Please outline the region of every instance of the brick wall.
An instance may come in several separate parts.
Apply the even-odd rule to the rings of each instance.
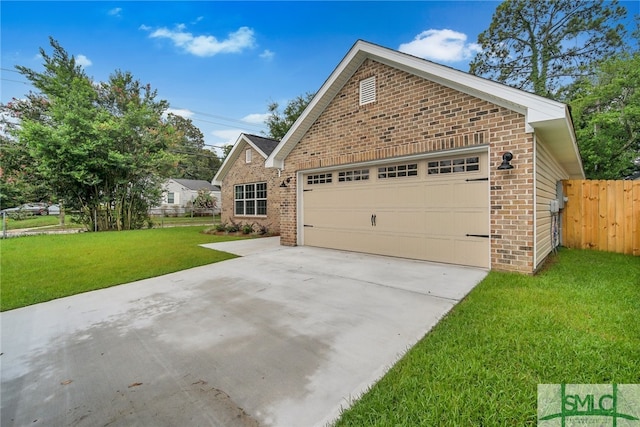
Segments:
[[[239,150],[240,154],[223,180],[221,188],[222,206],[221,221],[230,223],[231,221],[244,224],[248,223],[266,227],[270,233],[276,234],[280,233],[280,190],[279,186],[281,182],[278,178],[278,171],[274,169],[267,169],[264,165],[264,158],[246,142]],[[267,181],[267,216],[234,216],[234,186],[238,184],[244,184]],[[252,163],[245,163],[245,149],[252,149]]]
[[[293,178],[288,188],[282,192],[280,229],[282,245],[296,245],[296,202],[295,180],[297,170],[334,166],[479,145],[489,145],[491,198],[491,249],[492,269],[533,272],[533,136],[525,133],[524,116],[504,108],[440,85],[369,59],[365,61],[332,101],[285,160],[285,175]],[[359,80],[376,75],[377,101],[363,106],[359,105]],[[513,169],[509,171],[496,171],[504,151],[510,151],[514,154]]]

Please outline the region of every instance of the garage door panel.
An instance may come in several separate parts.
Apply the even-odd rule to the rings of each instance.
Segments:
[[[438,210],[429,210],[424,212],[425,230],[427,234],[436,236],[443,235],[450,235],[452,231],[450,227],[443,227],[442,224],[451,221],[451,210],[446,210],[440,209]]]
[[[452,213],[453,229],[458,230],[460,234],[489,234],[489,219],[486,211],[478,210],[470,210],[466,211]]]
[[[453,202],[455,195],[452,183],[446,182],[438,182],[427,186],[425,186],[423,190],[425,195],[425,206],[430,207],[445,208],[449,208],[453,206]]]
[[[423,206],[426,196],[423,191],[424,183],[420,182],[411,183],[407,182],[400,186],[386,186],[381,194],[381,198],[382,206],[410,208],[415,208]]]
[[[488,267],[490,262],[489,257],[489,252],[487,249],[487,243],[488,239],[480,238],[470,238],[472,239],[458,240],[454,241],[454,248],[453,252],[454,256],[454,263],[459,264],[480,267]]]
[[[378,209],[375,211],[376,219],[376,225],[374,230],[371,231],[378,233],[390,232],[395,233],[401,233],[409,235],[417,233],[421,234],[426,232],[426,223],[423,219],[424,215],[422,211],[413,210],[395,211],[386,211]]]
[[[306,211],[304,217],[304,223],[316,227],[326,227],[346,229],[361,228],[371,227],[371,212],[362,210],[334,209],[317,209],[319,210]]]
[[[335,182],[318,185],[305,185],[303,194],[302,209],[303,224],[313,226],[302,228],[302,244],[345,250],[483,267],[489,267],[490,242],[487,238],[468,235],[489,235],[489,181],[483,178],[486,174],[486,154],[481,154],[480,171],[428,175],[426,165],[418,166],[418,176],[383,178],[372,174],[369,180],[356,182]],[[375,225],[370,222],[372,214],[376,217]]]
[[[324,188],[320,189],[315,189],[304,193],[305,203],[305,208],[316,209],[336,209],[355,208],[370,205],[374,203],[376,199],[374,189],[360,188],[352,188],[348,189],[340,188],[336,189],[330,188]]]
[[[350,188],[341,189],[341,199],[345,204],[347,206],[366,206],[370,205],[375,202],[376,198],[376,193],[374,189],[369,187],[361,186],[354,186]]]
[[[457,195],[453,199],[452,207],[484,207],[487,205],[488,193],[488,189],[487,182],[470,182],[454,183],[451,188],[451,193]]]
[[[425,241],[418,235],[412,234],[414,235],[405,235],[403,239],[393,238],[396,236],[389,236],[389,246],[393,251],[385,255],[396,256],[406,258],[421,259],[424,255],[424,249]]]
[[[306,198],[307,207],[311,209],[328,209],[341,207],[342,196],[341,192],[317,191],[309,192]]]
[[[324,227],[305,227],[304,232],[305,242],[311,242],[307,245],[342,250],[346,250],[360,252],[368,252],[373,242],[370,240],[374,237],[367,232],[360,232],[356,230],[349,231],[346,235],[343,229],[335,229]]]

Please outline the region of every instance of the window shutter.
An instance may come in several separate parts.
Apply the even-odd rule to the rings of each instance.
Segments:
[[[376,100],[376,83],[375,76],[368,78],[360,81],[360,88],[359,101],[360,105],[363,105],[377,101]]]

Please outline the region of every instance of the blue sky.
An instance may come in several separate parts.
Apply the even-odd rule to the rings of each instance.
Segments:
[[[57,2],[4,1],[0,2],[1,26],[1,103],[24,96],[31,88],[20,74],[11,71],[19,64],[41,71],[42,60],[37,53],[41,46],[50,54],[49,35],[57,40],[84,67],[87,74],[97,81],[104,80],[115,70],[129,71],[143,83],[150,83],[158,92],[158,98],[168,100],[175,112],[191,119],[204,132],[206,145],[217,146],[233,143],[241,132],[261,134],[268,103],[275,101],[283,106],[291,99],[306,92],[316,92],[355,42],[361,39],[467,71],[469,62],[478,48],[475,44],[478,34],[488,27],[493,13],[499,2],[488,1],[336,2],[250,2],[184,1]],[[631,16],[639,12],[638,2],[624,2]]]

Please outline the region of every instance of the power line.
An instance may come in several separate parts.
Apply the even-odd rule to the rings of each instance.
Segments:
[[[189,119],[206,123],[229,127],[237,127],[237,124],[257,130],[264,130],[263,126],[243,120],[212,114],[197,111],[186,108],[178,107],[170,107],[171,109],[178,110],[186,110],[198,115],[209,117],[235,123],[235,125],[206,120],[204,119],[188,117]],[[0,78],[0,80],[5,81],[22,84],[29,86],[32,84],[28,82],[4,78]],[[18,71],[0,67],[0,70],[12,72],[20,74]]]
[[[19,83],[26,85],[30,85],[30,83],[22,81],[15,80],[3,78],[1,78],[1,80],[6,81],[12,82]]]
[[[190,120],[203,122],[222,126],[231,127],[238,127],[238,125],[236,124],[229,124],[211,121],[197,118],[193,118],[189,117]],[[262,130],[263,128],[257,125],[243,125],[246,126],[252,127],[256,130]]]
[[[177,107],[171,107],[178,110],[185,110],[193,112],[193,113],[205,116],[223,120],[233,122],[239,123],[248,126],[260,127],[262,126],[257,124],[240,119],[236,119],[223,116],[206,113],[193,110],[187,108]]]
[[[171,149],[173,150],[168,150],[173,153],[185,154],[193,156],[206,157],[206,158],[219,159],[219,157],[212,152],[212,156],[204,153],[198,153],[190,152],[182,150],[175,150]]]

